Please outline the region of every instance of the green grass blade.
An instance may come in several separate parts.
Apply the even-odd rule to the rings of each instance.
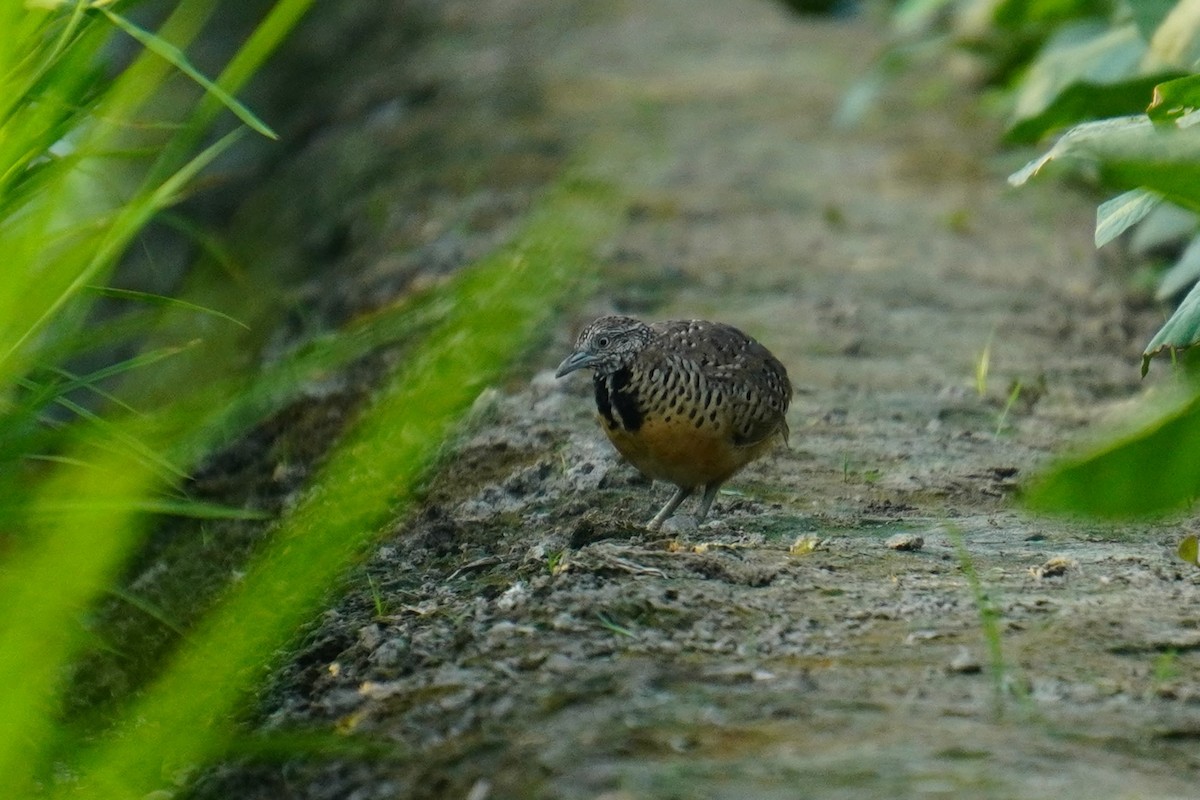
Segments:
[[[222,268],[231,279],[241,282],[245,280],[245,270],[221,237],[182,215],[165,211],[156,218],[158,223],[168,226],[184,235],[195,245],[200,253]]]
[[[221,153],[240,138],[242,129],[237,129],[223,137],[200,153],[160,185],[147,194],[132,200],[120,210],[89,261],[25,330],[16,336],[0,353],[0,366],[15,358],[20,350],[58,314],[69,301],[113,263],[127,245],[156,212],[173,203],[186,185]]]
[[[56,397],[82,389],[98,394],[132,411],[130,406],[100,389],[99,384],[110,378],[153,365],[182,352],[195,345],[197,340],[181,346],[163,347],[141,353],[135,356],[106,366],[85,375],[75,375],[62,368],[51,366],[44,368],[61,379],[47,382],[26,378],[18,379],[17,383],[30,393],[14,404],[17,411],[32,412],[50,402]],[[125,332],[118,328],[117,335],[104,338],[105,342],[119,341]],[[86,352],[81,347],[78,352]]]
[[[101,387],[95,383],[85,381],[66,370],[55,367],[52,371],[61,378],[65,379],[66,383],[48,386],[44,391],[49,390],[54,392],[55,396],[62,396],[72,390],[64,387],[71,386],[75,389],[81,389],[101,398],[111,404],[113,408],[120,409],[130,413],[138,413],[134,407]]]
[[[0,408],[6,420],[24,426],[33,419],[9,403],[26,391],[40,391],[26,371],[63,374],[55,365],[84,323],[88,303],[82,288],[100,281],[148,220],[179,197],[189,181],[236,137],[227,138],[192,160],[190,149],[164,159],[160,140],[168,125],[200,132],[199,126],[139,118],[176,66],[253,128],[270,135],[269,128],[198,73],[182,54],[217,6],[210,0],[179,0],[157,33],[147,33],[100,3],[65,1],[53,8],[18,2],[0,3],[0,245],[10,267],[0,272]],[[256,513],[162,496],[183,475],[164,454],[172,448],[161,418],[131,417],[120,425],[62,396],[76,390],[101,391],[99,380],[156,361],[162,350],[83,376],[51,379],[48,398],[83,418],[65,452],[61,434],[55,440],[9,428],[4,457],[32,461],[40,450],[20,450],[21,443],[48,444],[30,487],[10,470],[3,473],[5,558],[0,575],[0,601],[13,612],[0,618],[0,797],[17,797],[51,772],[44,747],[54,735],[55,694],[68,664],[87,634],[76,620],[112,582],[135,543],[147,513],[187,513],[206,517],[260,516]],[[113,168],[116,154],[137,152],[159,154],[152,178],[130,197]],[[104,47],[120,28],[147,48],[113,80],[103,77]],[[242,82],[264,55],[243,62]],[[275,38],[255,36],[266,50],[279,41]]]
[[[216,83],[227,92],[235,92],[256,73],[268,56],[276,50],[279,44],[307,12],[315,0],[279,0],[219,76]],[[201,105],[197,112],[196,120],[205,125],[211,123],[212,111],[204,107],[212,102]]]
[[[44,487],[32,505],[35,512],[44,504],[68,495],[78,501],[76,509],[55,515],[55,523],[44,525],[6,556],[4,570],[0,572],[0,603],[12,611],[0,619],[0,796],[21,797],[49,766],[38,756],[53,738],[54,698],[65,664],[81,643],[83,632],[75,617],[112,582],[138,533],[135,516],[89,506],[89,501],[110,503],[123,498],[132,503],[155,487],[154,473],[119,449],[80,458],[96,467],[62,468]]]
[[[218,504],[191,500],[176,500],[157,498],[140,498],[132,501],[120,498],[107,501],[88,500],[84,501],[64,500],[48,502],[40,507],[38,517],[52,518],[84,510],[85,502],[88,509],[102,511],[130,512],[201,519],[222,519],[261,520],[270,518],[270,514],[258,510],[237,508]]]
[[[314,0],[279,0],[215,81],[216,85],[228,94],[233,94],[250,78],[309,9]],[[196,109],[188,125],[179,131],[168,145],[158,163],[150,172],[148,178],[152,181],[180,161],[184,154],[192,152],[224,106],[215,95],[206,95]]]
[[[259,133],[271,139],[278,139],[277,134],[234,97],[205,76],[190,63],[181,49],[167,41],[141,28],[124,17],[105,7],[97,8],[111,22],[147,48],[171,64],[201,86],[249,127]]]
[[[156,471],[161,479],[186,479],[187,473],[158,452],[154,447],[120,426],[67,398],[60,396],[53,401],[58,405],[74,414],[105,435],[104,441],[110,446],[123,450],[146,466]]]
[[[28,378],[18,379],[17,384],[28,391],[29,395],[20,402],[17,410],[32,413],[45,405],[78,390],[84,390],[103,398],[114,406],[136,414],[137,410],[120,398],[105,390],[99,385],[103,380],[132,370],[151,365],[185,350],[187,346],[156,349],[107,366],[83,376],[76,375],[62,368],[50,366],[48,370],[58,378],[50,383],[40,383]]]
[[[391,379],[330,458],[303,501],[283,520],[272,544],[223,604],[198,628],[163,675],[127,713],[114,735],[86,749],[73,769],[80,770],[79,790],[90,797],[141,798],[161,785],[165,769],[195,765],[222,752],[234,733],[228,720],[273,653],[316,613],[338,575],[386,528],[387,521],[410,500],[413,488],[462,414],[517,354],[521,353],[592,267],[591,249],[619,220],[618,210],[597,187],[565,184],[543,202],[515,244],[463,273],[446,289],[455,302],[445,319],[399,373]]]
[[[962,530],[954,525],[947,525],[948,534],[954,546],[961,571],[965,578],[979,617],[980,628],[988,653],[989,666],[993,687],[993,713],[997,719],[1003,718],[1005,707],[1004,703],[1007,668],[1003,653],[1003,646],[1000,622],[1002,615],[996,602],[989,595],[982,582],[967,548]]]
[[[102,286],[86,286],[85,289],[92,294],[117,299],[128,300],[158,306],[167,306],[212,316],[228,321],[247,330],[251,329],[247,324],[229,315],[212,308],[167,296],[146,292]]]
[[[138,209],[131,215],[132,220],[125,225],[136,224],[140,228],[152,215],[176,202],[185,188],[195,177],[221,154],[239,140],[243,134],[242,129],[235,129],[207,147],[149,193],[145,208]],[[127,241],[131,236],[122,236],[121,241]]]
[[[135,370],[150,366],[187,350],[193,343],[183,345],[166,347],[144,352],[125,360],[117,362],[82,376],[75,376],[63,371],[62,373],[70,382],[58,388],[60,393],[66,393],[79,388],[89,388],[109,378]]]
[[[89,133],[84,149],[90,152],[99,152],[107,150],[116,130],[134,123],[141,124],[139,112],[159,91],[163,83],[172,73],[172,64],[147,48],[140,53],[131,65],[119,75],[98,105],[96,119],[108,124],[98,124]],[[211,0],[180,0],[172,9],[170,14],[155,33],[156,38],[181,51],[198,35],[218,5]],[[111,30],[111,25],[97,26]]]
[[[135,594],[118,587],[107,588],[106,593],[123,601],[132,607],[137,609],[180,637],[186,636],[185,631],[158,606]]]

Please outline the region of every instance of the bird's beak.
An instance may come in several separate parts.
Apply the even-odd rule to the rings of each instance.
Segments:
[[[596,362],[597,358],[593,355],[584,351],[575,351],[561,362],[555,373],[555,378],[560,378],[574,371],[591,366]]]

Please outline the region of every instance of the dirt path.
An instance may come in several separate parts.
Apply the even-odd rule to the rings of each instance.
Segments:
[[[994,156],[995,130],[948,81],[927,76],[891,86],[879,112],[853,133],[829,125],[841,93],[865,67],[879,40],[865,21],[793,21],[773,4],[657,0],[647,3],[506,3],[460,30],[456,46],[532,69],[544,89],[539,119],[564,132],[577,162],[611,180],[630,198],[627,225],[605,253],[605,277],[594,299],[565,324],[528,374],[490,398],[415,522],[404,523],[370,563],[384,614],[365,585],[333,609],[267,698],[268,725],[314,724],[396,745],[393,757],[280,767],[233,764],[205,781],[208,794],[233,797],[528,798],[1196,797],[1200,730],[1200,579],[1172,557],[1178,527],[1105,527],[1032,519],[1013,509],[1012,491],[1047,455],[1138,391],[1136,352],[1153,327],[1152,315],[1131,312],[1098,273],[1090,241],[1091,203],[1049,183],[1010,193],[1002,178],[1017,162]],[[639,530],[665,496],[618,462],[593,421],[586,379],[556,382],[549,373],[583,321],[614,308],[656,318],[707,317],[749,330],[782,357],[800,389],[790,416],[794,446],[752,466],[718,498],[716,519],[674,543]],[[921,536],[923,550],[899,553],[883,543],[897,532]],[[976,366],[991,341],[986,396],[975,392]],[[1011,409],[1003,411],[1014,381],[1023,387]],[[806,535],[817,549],[789,552]]]

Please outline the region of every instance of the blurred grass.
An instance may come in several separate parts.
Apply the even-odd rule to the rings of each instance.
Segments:
[[[161,784],[163,770],[188,768],[220,752],[236,733],[231,720],[241,697],[263,674],[280,645],[318,611],[344,570],[382,531],[382,525],[407,505],[416,482],[435,458],[460,415],[545,328],[546,323],[590,269],[592,248],[618,218],[604,187],[568,180],[557,186],[539,206],[513,244],[466,271],[437,294],[449,301],[444,315],[335,450],[301,502],[281,523],[267,551],[253,564],[225,602],[192,634],[156,683],[123,715],[124,722],[104,742],[82,751],[80,788],[87,796],[139,797]]]
[[[191,192],[196,178],[244,133],[240,126],[213,140],[223,109],[261,133],[274,134],[233,96],[302,16],[312,0],[278,1],[217,78],[211,81],[188,61],[187,49],[216,11],[215,0],[180,0],[154,33],[127,18],[122,3],[48,3],[0,8],[0,26],[14,34],[0,43],[0,105],[0,245],[14,264],[0,282],[0,596],[14,610],[0,626],[0,796],[143,797],[245,738],[235,728],[239,704],[298,627],[316,614],[347,566],[406,504],[463,411],[545,329],[545,323],[592,271],[591,250],[619,217],[606,187],[569,177],[561,179],[535,208],[511,244],[438,286],[310,342],[262,369],[234,351],[246,340],[212,331],[211,323],[262,339],[267,320],[108,284],[122,255],[146,225]],[[157,514],[253,518],[261,512],[192,501],[180,489],[195,465],[291,400],[312,381],[397,340],[412,342],[405,365],[387,381],[260,554],[213,612],[189,630],[161,608],[115,585]],[[96,720],[60,716],[74,685],[68,680],[85,646],[107,648],[85,621],[105,598],[114,598],[173,632],[177,646],[136,696],[116,697]],[[146,48],[113,76],[104,66],[112,35],[130,36]],[[191,77],[199,97],[181,112],[167,85],[179,72]],[[121,308],[95,315],[98,299]],[[230,291],[255,291],[239,282]]]
[[[312,0],[279,0],[225,73],[214,84],[192,66],[184,52],[219,5],[213,0],[181,0],[153,34],[124,16],[126,4],[94,2],[5,3],[0,10],[0,225],[0,248],[7,266],[0,276],[0,503],[5,511],[0,596],[11,611],[0,625],[0,783],[4,797],[20,797],[51,774],[50,746],[64,735],[56,721],[64,670],[86,637],[78,616],[108,590],[116,571],[139,541],[148,513],[243,514],[238,510],[207,507],[163,494],[187,473],[167,442],[168,428],[151,408],[137,414],[138,398],[114,395],[106,388],[116,376],[150,366],[186,349],[186,343],[136,354],[136,342],[148,332],[143,324],[93,326],[95,299],[115,291],[106,285],[123,254],[147,223],[189,191],[196,177],[242,135],[239,127],[205,145],[220,111],[226,108],[262,133],[270,129],[231,97],[308,8]],[[172,77],[181,71],[198,82],[198,105],[173,112],[165,94]],[[124,69],[111,73],[108,61],[121,50],[111,42],[129,33],[144,47]],[[71,363],[86,354],[93,367],[83,376],[72,371]]]

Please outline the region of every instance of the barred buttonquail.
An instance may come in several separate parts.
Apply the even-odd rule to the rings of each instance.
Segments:
[[[720,486],[737,471],[766,452],[777,434],[786,442],[789,431],[785,416],[793,391],[785,368],[763,345],[730,325],[699,320],[671,321],[648,324],[628,316],[604,316],[580,333],[574,351],[557,367],[556,378],[586,367],[592,369],[599,420],[616,449],[646,476],[675,483],[677,491],[648,524],[655,531],[697,487],[704,487],[698,518],[705,518]]]

